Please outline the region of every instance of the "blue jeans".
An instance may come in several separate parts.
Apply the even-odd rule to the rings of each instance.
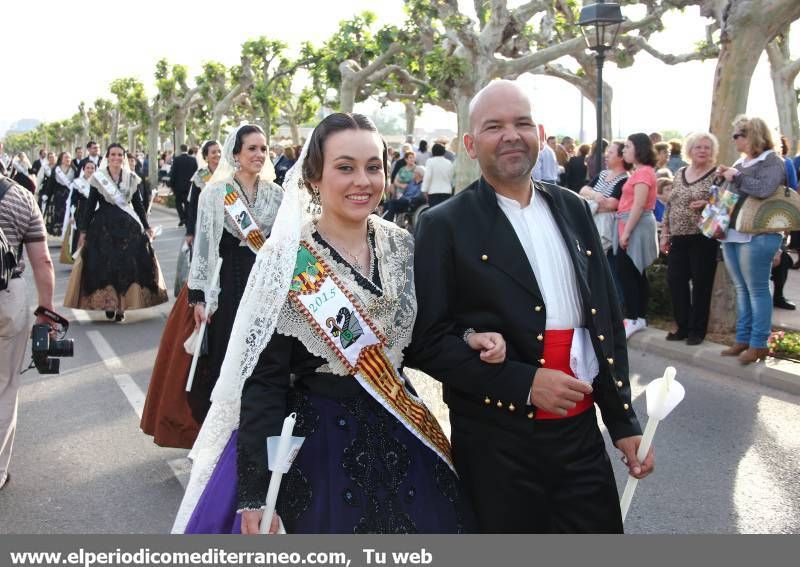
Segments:
[[[782,240],[781,233],[753,235],[752,241],[745,243],[723,243],[722,247],[725,264],[734,284],[736,291],[737,317],[736,330],[736,343],[747,344],[754,348],[766,348],[768,338],[771,332],[771,319],[773,306],[769,285],[773,257],[779,248]]]

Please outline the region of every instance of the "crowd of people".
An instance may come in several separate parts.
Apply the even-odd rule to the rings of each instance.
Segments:
[[[701,213],[722,181],[734,193],[762,198],[791,181],[790,163],[776,153],[769,129],[759,118],[738,117],[731,134],[743,158],[729,166],[717,162],[718,138],[704,131],[663,145],[657,135],[638,133],[594,147],[544,135],[533,119],[529,98],[514,81],[495,81],[473,99],[463,151],[480,165],[481,177],[454,197],[455,156],[447,139],[408,141],[397,151],[387,146],[369,117],[335,112],[320,122],[302,147],[271,144],[259,125],[243,124],[224,139],[158,156],[159,178],[170,186],[192,261],[161,336],[140,426],[158,445],[191,449],[192,473],[172,530],[181,533],[258,533],[270,475],[264,438],[280,434],[285,416],[297,415],[295,434],[306,439],[284,481],[269,532],[319,533],[500,532],[622,532],[616,484],[595,415],[595,404],[631,475],[642,479],[653,470],[654,457],[637,458],[642,432],[631,404],[626,339],[646,327],[650,294],[647,268],[665,253],[676,328],[665,337],[697,345],[705,339],[719,244],[699,230]],[[73,263],[64,306],[104,312],[109,321],[123,322],[126,312],[167,302],[166,286],[151,243],[156,235],[148,220],[153,191],[145,182],[150,161],[113,142],[103,151],[94,141],[74,154],[43,152],[32,165],[23,153],[0,163],[5,197],[0,210],[0,225],[12,249],[25,244],[42,306],[53,311],[53,272],[46,235],[62,238],[61,262]],[[794,308],[782,295],[785,272],[793,263],[779,233],[749,234],[729,229],[721,250],[737,294],[736,344],[722,352],[748,364],[765,357],[773,305]],[[21,365],[29,323],[20,261],[0,307],[0,382],[0,485],[7,483]],[[440,379],[451,415],[452,437],[448,439],[403,372],[405,365]],[[401,226],[401,215],[426,207],[413,236]],[[775,297],[769,295],[770,272],[777,277]]]
[[[703,343],[708,328],[710,307],[718,260],[722,256],[736,292],[737,316],[736,344],[723,352],[747,364],[766,357],[773,308],[793,310],[797,307],[783,295],[789,268],[800,269],[800,255],[795,262],[787,251],[800,249],[800,233],[740,234],[732,227],[721,241],[704,235],[700,227],[701,215],[716,192],[728,187],[735,194],[763,198],[774,194],[780,185],[796,190],[800,156],[789,160],[786,138],[777,146],[766,123],[761,118],[740,116],[732,126],[731,137],[742,158],[730,166],[718,162],[719,139],[709,132],[694,132],[685,139],[664,141],[659,133],[636,133],[623,140],[603,141],[603,169],[589,178],[590,167],[596,162],[594,144],[576,147],[573,138],[547,137],[533,178],[557,183],[581,194],[591,207],[625,315],[624,323],[627,337],[646,327],[650,290],[646,269],[661,256],[667,264],[667,278],[675,327],[664,337],[670,341],[683,341],[692,346]],[[763,161],[772,165],[767,176]],[[774,293],[770,293],[770,278],[774,283]]]

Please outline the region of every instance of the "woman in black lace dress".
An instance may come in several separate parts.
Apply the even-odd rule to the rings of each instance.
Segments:
[[[86,212],[78,226],[81,233],[79,241],[81,263],[77,263],[70,278],[64,306],[81,309],[106,311],[107,318],[122,322],[125,310],[146,308],[166,302],[167,296],[163,278],[151,244],[153,232],[148,223],[141,197],[137,189],[139,178],[126,167],[124,148],[119,143],[109,145],[105,158],[106,163],[93,174]]]

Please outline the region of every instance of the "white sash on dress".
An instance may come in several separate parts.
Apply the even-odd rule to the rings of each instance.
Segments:
[[[108,176],[104,170],[99,170],[94,173],[94,177],[98,179],[100,186],[98,189],[107,202],[120,208],[136,221],[144,233],[144,228],[141,221],[130,203],[126,198],[117,184]]]

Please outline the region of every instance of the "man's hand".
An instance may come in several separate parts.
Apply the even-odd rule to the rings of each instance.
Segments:
[[[490,363],[501,363],[505,360],[506,352],[506,344],[504,339],[501,334],[492,332],[480,333],[476,332],[468,335],[467,343],[473,350],[480,351],[480,358],[483,362]]]
[[[155,237],[155,232],[153,228],[149,228],[145,231],[150,241],[153,241]]]
[[[549,412],[563,416],[587,395],[592,393],[592,386],[558,370],[539,368],[535,374],[532,387],[530,402],[536,407]]]
[[[263,510],[246,510],[242,512],[241,533],[247,535],[258,535],[260,532],[260,524],[263,514]],[[279,517],[276,512],[273,516],[269,531],[269,534],[277,534],[279,527]]]
[[[652,447],[650,449],[644,461],[640,463],[637,457],[637,452],[641,442],[642,436],[638,435],[619,439],[615,442],[615,446],[623,453],[622,460],[629,468],[629,474],[638,479],[643,479],[654,471],[654,455]]]

